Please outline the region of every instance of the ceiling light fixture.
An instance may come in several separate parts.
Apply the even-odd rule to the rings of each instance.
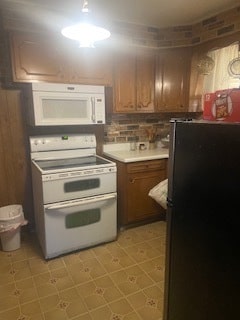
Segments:
[[[104,40],[110,37],[111,33],[106,29],[97,26],[91,23],[89,19],[89,13],[90,11],[88,7],[88,2],[89,1],[85,0],[84,1],[82,9],[82,14],[83,18],[82,21],[76,24],[63,28],[61,32],[63,36],[64,36],[70,39],[75,40],[79,42],[79,47],[95,48],[94,44],[94,42]]]

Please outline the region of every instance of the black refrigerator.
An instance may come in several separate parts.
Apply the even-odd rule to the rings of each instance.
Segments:
[[[168,194],[166,256],[165,281],[164,313],[163,320],[227,320],[240,319],[240,190],[240,124],[232,123],[180,120],[175,119],[170,122],[171,129],[170,138],[168,178]]]

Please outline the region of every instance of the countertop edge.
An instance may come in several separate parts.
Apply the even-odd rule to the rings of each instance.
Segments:
[[[167,150],[163,152],[161,149],[162,152],[157,154],[146,154],[140,153],[137,155],[130,155],[132,154],[126,155],[126,151],[125,154],[121,154],[122,152],[103,152],[103,156],[104,155],[118,161],[126,163],[144,161],[153,160],[164,159],[168,159],[169,155]]]

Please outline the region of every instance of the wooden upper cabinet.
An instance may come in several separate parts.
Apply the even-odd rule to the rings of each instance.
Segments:
[[[144,111],[150,112],[154,112],[155,96],[155,54],[148,52],[141,52],[137,54],[136,74],[137,96],[137,110],[141,112]]]
[[[91,48],[75,48],[75,51],[71,50],[68,57],[69,57],[70,73],[70,78],[68,82],[77,83],[112,86],[112,57],[110,52],[103,51],[102,49],[96,48],[95,49]]]
[[[162,112],[183,112],[188,111],[189,95],[190,62],[191,64],[190,49],[188,48],[181,48],[179,49],[175,48],[173,49],[163,50],[159,53],[158,60],[157,72],[156,77],[156,89],[157,111]]]
[[[136,75],[136,66],[135,55],[131,53],[132,54],[123,54],[115,56],[114,63],[114,95],[115,99],[114,104],[114,112],[134,112],[136,105],[135,106],[136,100],[136,85],[135,81]]]
[[[67,41],[56,36],[28,33],[10,33],[11,54],[13,73],[13,80],[17,82],[45,81],[56,82],[74,83],[100,85],[112,85],[112,63],[110,54],[107,55],[102,49],[85,49],[74,46]]]
[[[63,69],[64,65],[64,59],[63,55],[57,46],[54,45],[50,38],[46,39],[46,37],[41,35],[29,34],[10,34],[11,55],[13,72],[13,81],[18,82],[23,82],[36,80],[41,81],[49,81],[60,82],[66,80]]]
[[[135,52],[121,53],[114,57],[114,71],[113,75],[114,79],[114,112],[121,113],[150,112],[154,112],[154,99],[155,77],[155,54],[147,52],[142,52],[139,49],[139,52]]]

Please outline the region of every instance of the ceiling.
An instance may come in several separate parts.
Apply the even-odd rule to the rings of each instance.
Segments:
[[[191,25],[222,12],[235,7],[240,6],[239,0],[201,0],[197,2],[193,0],[89,0],[89,9],[103,19],[109,23],[117,21],[120,21],[161,28],[173,26]],[[82,8],[83,0],[1,0],[0,6],[4,8],[8,8],[24,18],[32,19],[42,23],[52,23],[55,21],[58,25],[62,23],[63,19],[76,19]]]

